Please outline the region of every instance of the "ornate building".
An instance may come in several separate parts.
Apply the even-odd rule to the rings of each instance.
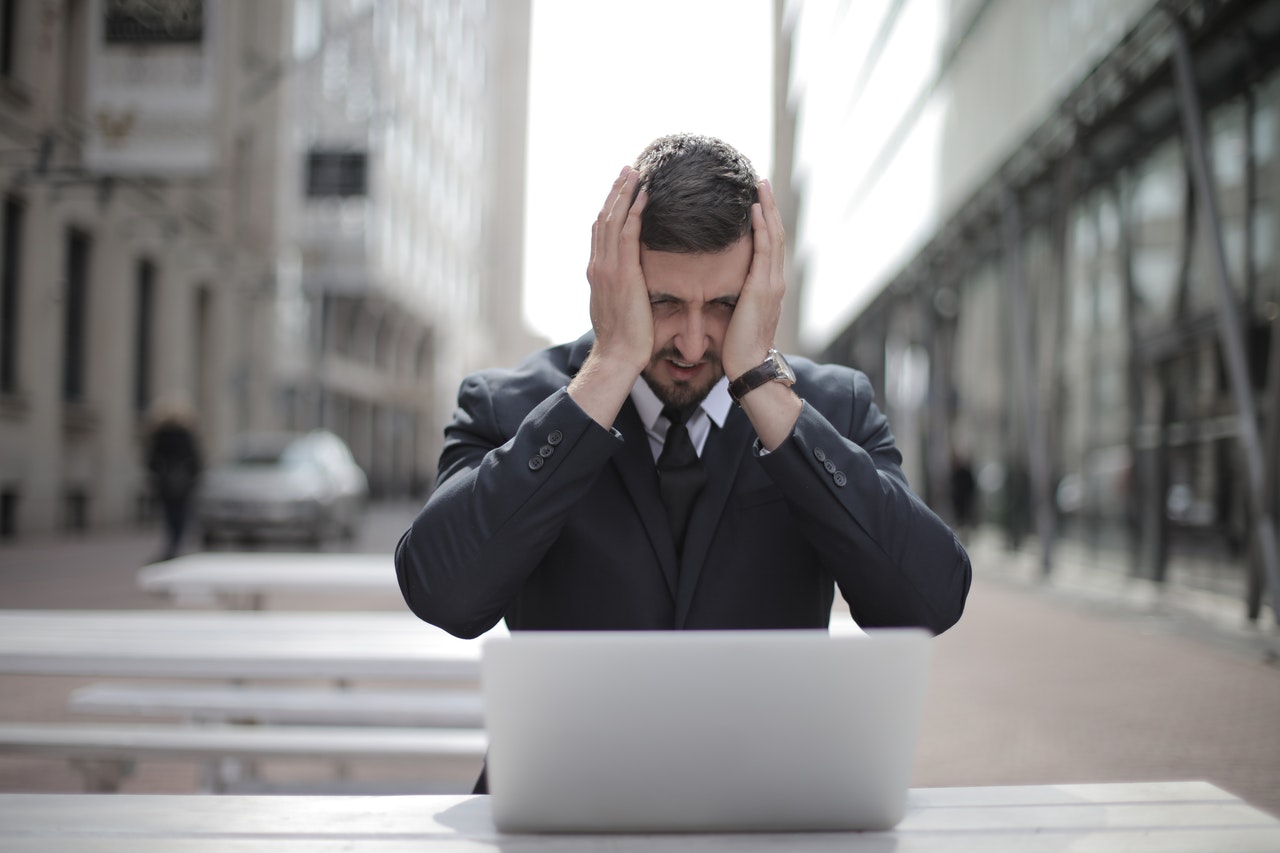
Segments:
[[[53,0],[41,3],[4,2],[0,24],[0,536],[130,523],[148,514],[148,489],[140,455],[144,413],[158,397],[184,396],[196,410],[206,455],[215,460],[243,430],[328,426],[349,442],[377,493],[404,493],[429,483],[442,425],[463,370],[531,348],[519,319],[529,1],[384,3],[337,0],[180,0],[146,5],[109,0]]]

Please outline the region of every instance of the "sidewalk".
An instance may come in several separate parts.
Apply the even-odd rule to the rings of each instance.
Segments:
[[[995,535],[977,535],[970,548],[977,573],[965,618],[936,641],[929,696],[913,785],[937,786],[1206,779],[1280,816],[1280,670],[1274,663],[1280,643],[1272,623],[1252,629],[1227,606],[1159,593],[1071,562],[1051,584],[1037,582],[1032,554],[1005,552]],[[155,552],[159,531],[124,531],[0,546],[0,608],[153,608],[170,606],[135,590],[134,573]],[[0,721],[70,720],[65,697],[85,679],[0,676]],[[0,791],[76,791],[80,780],[63,762],[0,756]],[[198,790],[195,768],[143,762],[123,788],[128,792],[182,792]],[[354,550],[387,551],[412,516],[412,507],[377,507]]]
[[[1275,665],[1276,632],[1249,627],[1232,603],[1197,601],[1180,593],[1161,595],[1090,566],[1064,558],[1051,584],[1040,582],[1030,553],[1009,554],[994,535],[977,537],[970,549],[977,576],[962,623],[938,639],[915,785],[968,785],[1204,778],[1280,816],[1280,670]]]

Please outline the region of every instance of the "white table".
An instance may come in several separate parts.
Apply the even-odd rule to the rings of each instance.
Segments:
[[[392,556],[388,553],[201,552],[142,567],[137,576],[138,587],[149,592],[164,595],[180,605],[204,606],[212,603],[224,607],[262,609],[269,596],[283,594],[321,595],[333,598],[356,596],[383,599],[390,603],[402,603]]]
[[[0,794],[0,852],[82,850],[128,853],[227,851],[410,851],[618,851],[841,851],[889,853],[958,853],[1087,851],[1125,853],[1226,851],[1272,853],[1280,849],[1280,820],[1205,782],[917,789],[911,791],[906,819],[890,833],[723,834],[626,836],[501,835],[493,828],[487,796],[392,796],[388,797]]]
[[[333,612],[0,610],[0,674],[16,674],[245,679],[287,679],[320,678],[332,680],[401,679],[420,681],[474,681],[478,680],[481,642],[459,640],[405,612]],[[500,625],[490,633],[503,634],[506,629]]]

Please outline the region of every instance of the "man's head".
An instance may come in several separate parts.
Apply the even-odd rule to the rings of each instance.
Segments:
[[[641,153],[635,164],[648,197],[641,217],[640,258],[654,315],[654,354],[642,375],[661,401],[668,405],[689,406],[700,401],[723,374],[720,351],[733,310],[750,268],[753,251],[751,208],[759,199],[758,178],[748,159],[730,145],[713,138],[685,133],[658,138]]]
[[[725,250],[751,231],[751,206],[759,200],[758,178],[749,160],[731,146],[715,138],[690,134],[676,134],[662,137],[649,144],[636,160],[635,167],[641,174],[639,188],[647,191],[648,197],[641,219],[641,244],[651,250],[680,253],[713,253]]]

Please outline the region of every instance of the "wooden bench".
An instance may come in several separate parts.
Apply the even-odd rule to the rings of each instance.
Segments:
[[[388,726],[483,729],[482,699],[478,690],[407,690],[341,689],[320,687],[199,684],[131,684],[99,683],[79,688],[70,693],[69,706],[72,712],[182,718],[189,721],[276,724]]]
[[[262,610],[271,596],[284,595],[327,598],[343,602],[344,609],[351,607],[346,602],[353,596],[362,601],[404,607],[391,554],[247,552],[202,552],[143,567],[136,577],[142,590],[167,597],[179,605],[210,606]]]
[[[0,752],[68,758],[82,772],[87,790],[101,792],[116,791],[138,760],[192,760],[205,762],[205,787],[212,792],[227,791],[226,760],[253,762],[275,759],[310,759],[343,762],[362,760],[409,762],[422,769],[421,778],[459,793],[468,792],[478,773],[487,747],[487,737],[482,730],[386,727],[193,725],[150,724],[54,723],[39,724],[5,723],[0,724]]]
[[[424,623],[408,612],[343,613],[153,610],[124,611],[42,610],[0,610],[0,673],[103,677],[255,680],[264,679],[350,681],[387,680],[458,685],[478,683],[482,642],[458,639]],[[505,628],[494,628],[491,635],[506,634]]]

